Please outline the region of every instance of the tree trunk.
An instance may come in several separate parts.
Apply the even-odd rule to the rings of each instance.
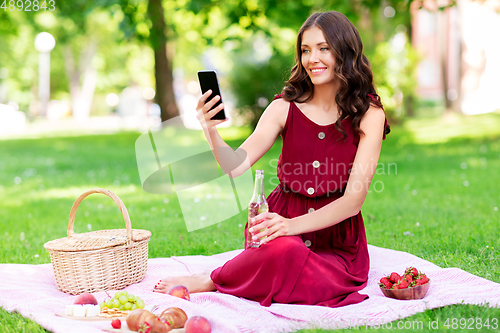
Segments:
[[[167,38],[165,32],[166,25],[165,24],[164,11],[162,5],[161,0],[149,0],[148,10],[148,14],[152,22],[152,26],[150,30],[151,35],[150,40],[154,51],[155,59],[156,94],[155,99],[161,109],[161,120],[164,121],[179,115],[179,111],[177,107],[173,86],[173,74],[172,65],[167,56]]]

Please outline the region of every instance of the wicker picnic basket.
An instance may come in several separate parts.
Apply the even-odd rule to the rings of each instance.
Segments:
[[[92,189],[80,195],[71,208],[67,233],[67,237],[47,242],[43,245],[50,253],[56,284],[61,291],[74,295],[80,294],[84,292],[91,292],[122,289],[134,283],[141,281],[145,276],[147,270],[148,252],[148,243],[152,233],[148,230],[132,229],[130,219],[126,207],[117,195],[106,189]],[[79,205],[84,198],[93,193],[99,193],[107,195],[118,205],[125,221],[126,229],[102,230],[79,234],[75,234],[73,229],[76,212]]]

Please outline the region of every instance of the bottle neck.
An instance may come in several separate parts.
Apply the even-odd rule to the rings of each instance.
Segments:
[[[257,170],[255,177],[255,182],[253,194],[251,202],[255,203],[259,203],[266,202],[265,198],[264,189],[264,175],[262,171],[261,170]]]
[[[254,196],[263,196],[264,194],[264,178],[261,176],[257,175],[255,180],[254,191]]]

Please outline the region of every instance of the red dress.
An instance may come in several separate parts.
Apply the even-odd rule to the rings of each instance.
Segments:
[[[211,278],[218,291],[258,301],[262,306],[270,306],[272,302],[337,307],[361,302],[369,296],[357,293],[366,286],[369,269],[369,257],[363,219],[360,213],[328,228],[296,236],[279,237],[258,248],[248,248],[231,260],[211,273]],[[342,124],[347,136],[345,140],[334,124],[326,125],[318,125],[302,113],[294,103],[290,103],[287,119],[282,133],[283,145],[277,168],[277,173],[280,183],[267,198],[270,210],[284,217],[293,218],[320,208],[342,196],[357,149],[359,136],[352,128],[350,118],[345,119]]]

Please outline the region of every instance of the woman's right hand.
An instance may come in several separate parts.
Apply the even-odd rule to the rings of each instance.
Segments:
[[[224,104],[222,103],[212,110],[212,107],[222,98],[218,95],[214,97],[207,102],[206,101],[212,95],[212,90],[209,90],[203,94],[200,98],[198,102],[197,111],[197,117],[201,124],[204,130],[209,130],[219,124],[228,120],[228,118],[220,120],[211,120],[211,118],[224,108]]]

